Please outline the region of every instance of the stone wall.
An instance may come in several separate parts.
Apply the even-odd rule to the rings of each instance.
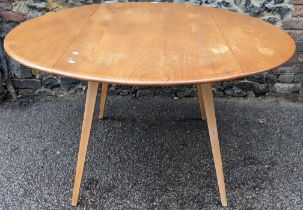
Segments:
[[[273,71],[254,76],[248,78],[215,84],[216,91],[216,95],[221,96],[251,97],[273,95],[285,95],[293,97],[303,96],[303,4],[303,0],[167,0],[170,1],[221,8],[236,11],[260,18],[284,29],[296,40],[297,48],[297,53],[289,62]],[[85,89],[85,83],[52,75],[41,73],[27,68],[8,58],[9,67],[14,85],[20,95],[42,94],[47,95],[63,95],[78,92],[82,93]],[[3,37],[18,24],[22,21],[42,15],[49,11],[57,11],[66,8],[85,4],[98,3],[108,3],[107,1],[101,0],[0,0],[0,36]],[[190,86],[180,87],[143,88],[112,85],[110,89],[110,93],[122,95],[146,96],[161,95],[176,97],[188,97],[196,94],[195,88]],[[130,1],[139,1],[137,0],[127,0]]]

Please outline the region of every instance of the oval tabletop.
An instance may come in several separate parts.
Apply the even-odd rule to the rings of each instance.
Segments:
[[[4,42],[5,49],[10,56],[21,63],[32,68],[59,75],[85,80],[134,85],[170,85],[193,84],[219,81],[247,76],[275,68],[288,60],[294,54],[295,46],[293,39],[279,28],[256,18],[225,10],[184,4],[166,3],[113,3],[111,4],[99,4],[69,9],[55,13],[48,13],[43,16],[24,22],[9,33]]]

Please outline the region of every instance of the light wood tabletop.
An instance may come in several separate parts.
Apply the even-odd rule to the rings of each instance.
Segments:
[[[56,13],[49,13],[41,17],[27,21],[16,28],[7,35],[4,45],[7,52],[12,58],[29,67],[51,73],[88,81],[88,85],[76,171],[72,200],[72,205],[77,205],[94,113],[99,82],[102,82],[99,118],[103,120],[105,111],[107,91],[110,83],[131,85],[158,86],[197,84],[202,119],[207,121],[220,198],[222,206],[227,206],[227,194],[225,188],[224,177],[211,83],[251,75],[275,68],[285,62],[294,54],[295,44],[291,37],[280,29],[261,20],[225,10],[184,4],[166,3],[114,3],[93,5],[70,9]]]
[[[13,30],[5,39],[5,48],[8,54],[21,63],[32,68],[52,73],[84,80],[133,85],[181,85],[220,81],[237,78],[254,74],[275,68],[289,59],[295,51],[295,44],[290,36],[277,27],[256,18],[229,11],[186,4],[164,3],[116,3],[112,4],[101,4],[69,9],[56,13],[49,13],[41,17],[27,21]]]

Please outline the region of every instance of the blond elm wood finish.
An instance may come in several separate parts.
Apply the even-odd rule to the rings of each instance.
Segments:
[[[280,28],[273,26],[269,26],[269,24],[258,19],[247,16],[243,16],[240,18],[238,14],[233,12],[227,12],[229,15],[225,15],[219,11],[211,7],[208,12],[212,17],[220,30],[223,36],[227,42],[242,70],[243,74],[254,74],[271,69],[277,65],[283,63],[290,58],[290,55],[294,53],[295,45],[293,39],[291,39],[287,33],[282,33]]]
[[[237,13],[224,10],[184,4],[164,3],[115,3],[111,4],[100,4],[69,9],[56,13],[49,13],[43,16],[26,22],[18,26],[6,37],[4,45],[8,54],[26,66],[52,73],[84,80],[133,85],[180,85],[205,83],[237,78],[250,75],[271,69],[288,60],[294,54],[295,44],[291,37],[280,29],[261,20]]]
[[[221,201],[222,206],[227,206],[227,199],[225,187],[224,177],[220,147],[217,128],[214,103],[212,89],[210,82],[209,84],[203,84],[199,85],[204,99],[205,112],[207,120],[208,127],[211,145],[215,168],[219,190]]]
[[[204,100],[202,92],[201,85],[197,85],[198,95],[199,103],[201,114],[201,118],[202,120],[206,120],[205,108],[204,104]]]
[[[86,98],[85,108],[83,120],[81,136],[79,150],[78,155],[78,159],[76,169],[76,173],[75,177],[74,184],[72,199],[72,205],[76,206],[77,204],[80,190],[81,182],[84,166],[89,138],[92,124],[97,94],[98,88],[98,83],[96,82],[88,82],[88,86]]]
[[[99,119],[103,119],[104,117],[105,108],[107,96],[108,87],[108,83],[103,82],[102,85],[101,98],[100,103],[99,118]]]
[[[5,48],[7,53],[17,61],[35,69],[45,71],[51,73],[54,65],[58,60],[66,49],[73,41],[74,39],[82,29],[92,14],[94,14],[97,8],[94,6],[88,6],[81,9],[74,8],[66,10],[63,12],[54,13],[50,12],[40,17],[29,20],[16,27],[5,39]]]

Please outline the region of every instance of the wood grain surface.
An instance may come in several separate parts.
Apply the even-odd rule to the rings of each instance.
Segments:
[[[261,20],[237,13],[224,10],[184,4],[170,3],[112,3],[110,4],[99,4],[68,9],[57,13],[49,13],[45,15],[25,22],[17,27],[7,35],[4,45],[7,52],[12,58],[29,67],[51,73],[84,80],[131,85],[175,85],[198,84],[238,78],[273,69],[285,62],[292,56],[295,50],[295,44],[291,37],[280,29]]]

